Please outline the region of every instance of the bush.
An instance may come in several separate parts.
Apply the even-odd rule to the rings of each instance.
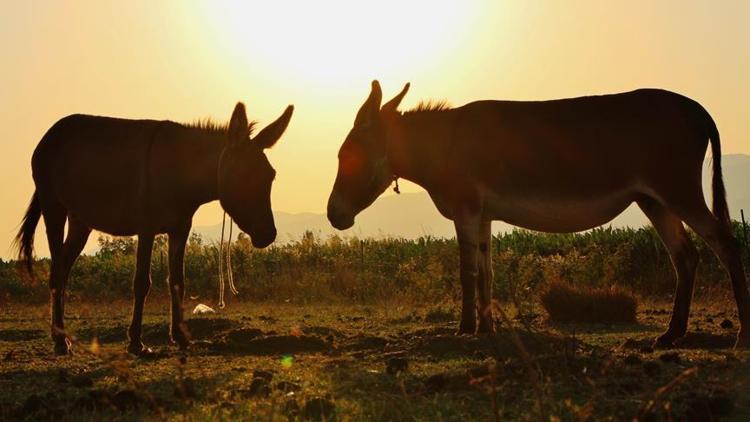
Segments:
[[[626,293],[621,289],[616,287],[606,288],[575,288],[565,283],[554,282],[549,285],[541,296],[541,302],[551,321],[558,322],[605,323],[632,323],[636,321],[637,302],[634,296]]]

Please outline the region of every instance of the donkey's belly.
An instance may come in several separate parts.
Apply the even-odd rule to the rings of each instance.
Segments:
[[[145,210],[137,208],[137,201],[133,199],[132,203],[114,202],[119,206],[99,206],[90,204],[85,206],[68,205],[68,212],[74,217],[90,228],[112,235],[121,236],[130,236],[145,233],[165,233],[172,229],[183,226],[186,220],[188,221],[193,212],[186,211],[179,213],[175,211],[171,212],[165,207],[152,206]]]
[[[559,194],[547,195],[540,193],[536,194],[532,193],[523,195],[504,195],[487,191],[483,192],[484,215],[494,220],[501,220],[516,226],[537,231],[562,233],[587,230],[604,224],[610,221],[626,209],[636,198],[636,193],[625,190],[598,195],[580,196],[573,194],[567,197]]]
[[[129,236],[137,234],[144,229],[137,218],[137,213],[130,207],[125,207],[115,210],[115,208],[102,209],[98,209],[90,207],[74,207],[68,209],[69,214],[90,228],[112,235],[119,236]]]
[[[123,236],[135,235],[144,231],[143,222],[143,213],[139,208],[139,201],[138,188],[135,182],[129,183],[125,180],[114,180],[110,177],[103,177],[83,179],[78,183],[59,183],[66,180],[75,180],[70,177],[58,177],[56,189],[57,198],[65,208],[70,215],[90,228],[112,235]]]

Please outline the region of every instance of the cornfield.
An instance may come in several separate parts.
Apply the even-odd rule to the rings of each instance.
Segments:
[[[298,241],[274,245],[262,250],[253,248],[247,236],[242,233],[231,245],[234,276],[242,299],[265,301],[290,301],[295,303],[336,302],[372,303],[386,300],[425,301],[451,300],[461,294],[458,279],[458,247],[455,239],[424,237],[413,240],[399,238],[365,239],[334,236],[324,239],[308,231]],[[493,252],[495,296],[501,299],[511,297],[523,302],[553,282],[562,282],[581,287],[608,288],[614,285],[642,296],[669,295],[674,288],[674,276],[669,256],[652,228],[629,229],[599,228],[584,233],[568,234],[548,234],[519,230],[493,237]],[[99,237],[100,249],[93,255],[83,255],[75,263],[68,286],[68,294],[86,298],[129,297],[135,262],[136,239],[103,236]],[[186,250],[185,262],[187,294],[209,302],[218,299],[219,242],[209,242],[193,233]],[[16,261],[0,262],[0,298],[31,301],[47,301],[46,282],[50,260],[41,258],[35,264],[36,279],[32,280],[20,273]],[[691,233],[701,257],[697,283],[698,289],[730,289],[727,276],[706,244]],[[155,242],[152,263],[152,296],[167,295],[167,238],[160,235]],[[743,260],[746,268],[750,268],[750,257],[743,243]],[[734,229],[739,243],[742,236],[741,225],[735,224]]]

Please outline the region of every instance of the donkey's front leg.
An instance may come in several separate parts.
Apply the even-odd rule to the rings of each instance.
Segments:
[[[184,296],[184,256],[185,248],[190,228],[189,224],[178,230],[169,233],[169,285],[171,300],[171,314],[170,337],[172,341],[177,343],[182,350],[186,349],[189,344],[189,336],[184,321],[182,304]]]
[[[127,348],[128,352],[137,356],[151,353],[150,349],[143,345],[141,338],[142,330],[142,321],[144,304],[151,285],[150,267],[154,237],[154,233],[139,234],[138,239],[137,250],[136,271],[134,276],[133,285],[134,299],[133,303],[132,320],[128,332],[129,344]]]
[[[478,241],[479,221],[478,217],[472,216],[460,216],[455,219],[455,224],[460,253],[460,277],[462,289],[462,311],[458,334],[474,334],[476,330],[477,315],[476,310],[476,289],[478,274]]]

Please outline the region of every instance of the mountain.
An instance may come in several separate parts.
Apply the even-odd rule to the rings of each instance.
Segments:
[[[341,233],[331,227],[324,214],[310,213],[302,213],[296,214],[281,212],[274,213],[278,233],[277,242],[285,242],[299,239],[305,231],[309,230],[321,237],[325,238],[336,233],[345,236],[374,237],[397,236],[407,238],[415,238],[426,235],[441,237],[454,237],[455,233],[452,222],[439,215],[427,192],[420,193],[388,194],[380,198],[357,217],[355,227]],[[734,219],[740,219],[740,209],[750,210],[750,191],[745,184],[750,180],[750,155],[737,154],[722,156],[723,172],[731,214]],[[648,224],[647,219],[636,205],[631,205],[628,209],[610,223],[614,227],[640,227]],[[194,227],[193,231],[210,240],[219,240],[221,225],[220,225]],[[703,184],[708,204],[711,197],[710,180],[712,173],[708,159],[704,167]],[[500,222],[493,222],[493,233],[512,230],[513,226]]]
[[[373,237],[398,236],[408,238],[415,238],[426,235],[449,237],[454,235],[453,223],[439,214],[428,195],[423,193],[406,193],[399,195],[387,195],[380,198],[370,207],[357,216],[355,227],[342,232],[335,229],[329,223],[325,214],[311,213],[299,213],[273,212],[278,234],[277,242],[285,242],[299,239],[305,231],[310,231],[323,238],[336,234],[346,236]],[[194,227],[193,231],[208,239],[219,240],[221,233],[221,224]]]

